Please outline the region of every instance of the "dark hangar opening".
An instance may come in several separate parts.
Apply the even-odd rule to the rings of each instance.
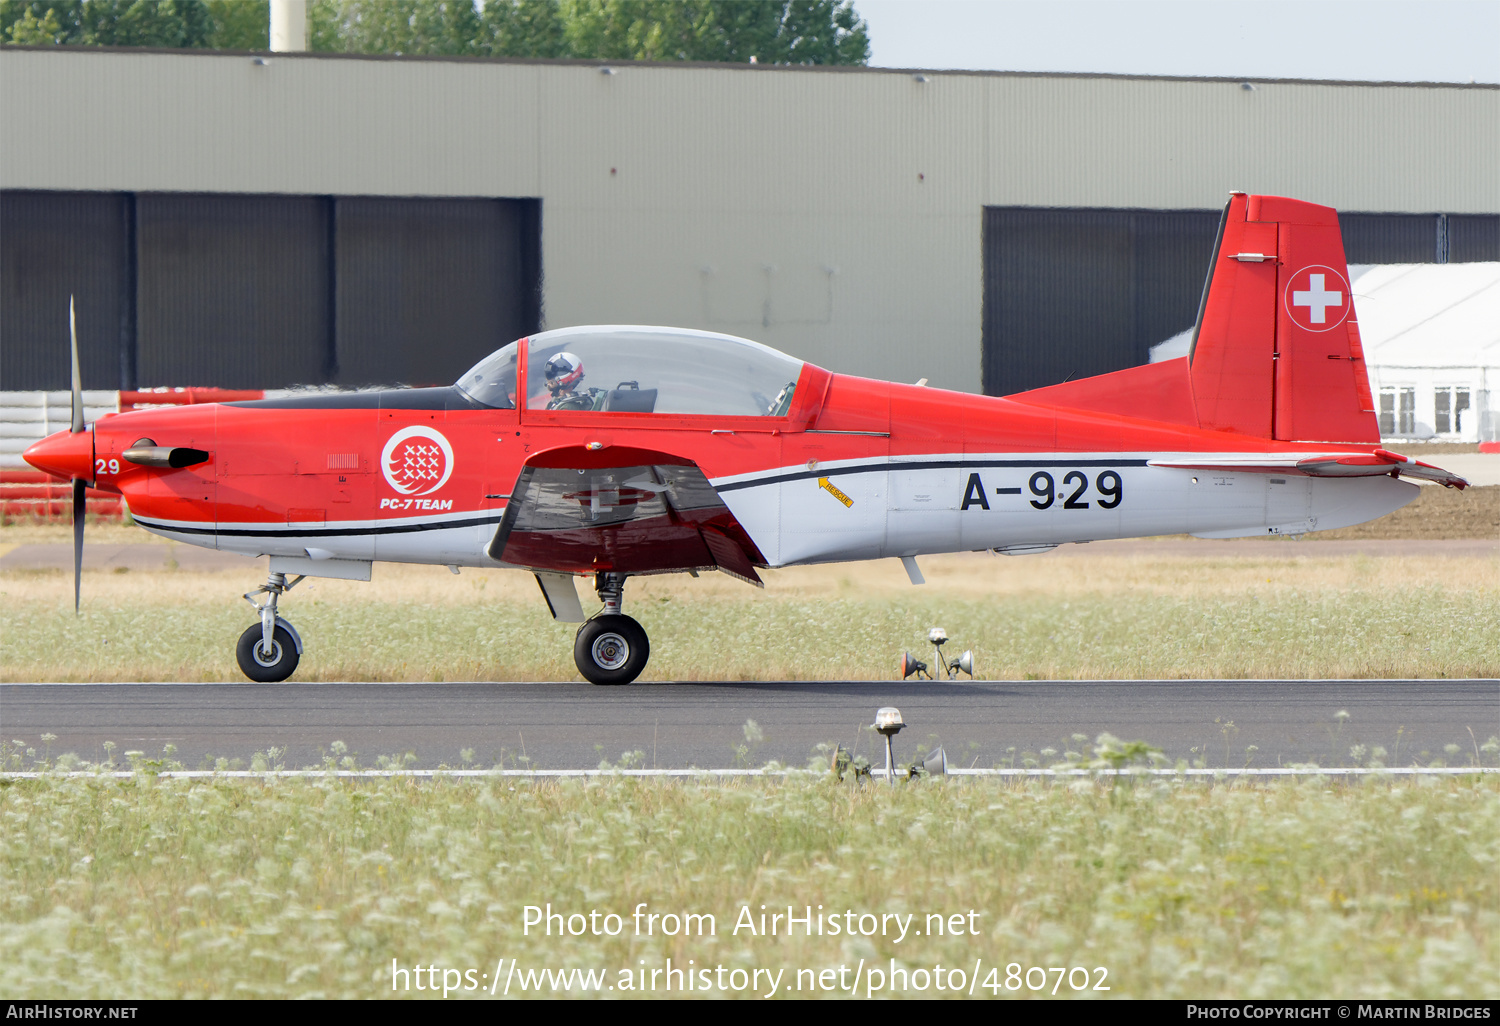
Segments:
[[[1221,211],[1187,211],[986,207],[983,215],[982,383],[986,394],[1004,395],[1147,363],[1150,347],[1193,325]],[[1500,260],[1500,215],[1396,214],[1355,212],[1339,214],[1349,264],[1448,262]]]
[[[539,328],[541,316],[541,217],[539,199],[453,199],[158,193],[80,193],[4,190],[0,206],[0,388],[15,390],[68,388],[67,296],[76,295],[83,387],[108,389],[171,385],[271,388],[302,384],[447,384],[484,355]]]

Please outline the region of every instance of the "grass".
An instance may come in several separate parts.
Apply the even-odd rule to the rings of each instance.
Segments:
[[[944,625],[957,648],[974,649],[981,677],[1009,679],[1500,677],[1500,560],[1435,557],[1187,556],[1151,553],[1149,546],[1134,554],[1005,558],[971,554],[923,559],[928,586],[913,588],[895,560],[769,572],[764,593],[717,575],[638,578],[629,583],[626,607],[651,633],[653,654],[646,679],[881,679],[891,677],[902,647],[922,655],[927,626]],[[308,580],[287,596],[281,609],[308,642],[298,680],[572,680],[572,626],[552,622],[530,576],[517,572],[466,570],[456,578],[443,569],[379,564],[372,583]],[[232,644],[254,617],[238,595],[258,582],[252,573],[85,573],[83,615],[73,616],[71,575],[50,570],[0,575],[0,680],[238,680]]]
[[[501,957],[529,968],[629,969],[673,963],[775,970],[822,969],[854,964],[998,968],[999,996],[1029,996],[1004,989],[1006,965],[1108,968],[1109,995],[1086,990],[1077,997],[1494,998],[1500,995],[1500,780],[1468,778],[1206,784],[1159,778],[1134,784],[930,780],[888,789],[812,776],[719,783],[608,779],[554,783],[505,780],[164,780],[142,773],[132,779],[62,778],[7,782],[0,795],[0,997],[391,996],[391,960],[487,973]],[[761,937],[731,931],[744,906],[757,918],[761,907],[914,914],[976,912],[977,936]],[[554,911],[620,913],[626,924],[620,937],[523,934],[524,906],[552,903]],[[642,901],[653,911],[713,913],[714,937],[632,936],[629,914]]]

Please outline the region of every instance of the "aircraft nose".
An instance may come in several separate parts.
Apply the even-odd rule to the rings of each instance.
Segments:
[[[92,429],[75,434],[68,431],[60,431],[41,440],[24,451],[23,458],[35,468],[59,477],[89,479],[93,478],[94,441]]]

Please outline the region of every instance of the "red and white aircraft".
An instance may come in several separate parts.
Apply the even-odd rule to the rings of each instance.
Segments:
[[[691,330],[611,326],[550,330],[501,348],[449,387],[328,394],[122,413],[43,439],[24,458],[52,474],[123,494],[136,521],[152,533],[187,543],[271,558],[256,623],[238,641],[239,666],[255,681],[283,681],[297,666],[304,642],[277,612],[279,597],[305,575],[369,581],[372,561],[525,569],[535,574],[554,618],[582,624],[573,647],[579,671],[598,685],[629,683],[646,667],[650,644],[640,624],[620,611],[626,578],[633,575],[719,570],[758,586],[757,568],[898,556],[918,584],[917,555],[967,550],[1031,553],[1074,541],[1181,533],[1211,538],[1302,533],[1365,522],[1409,503],[1419,491],[1403,475],[1463,488],[1468,482],[1439,468],[1381,449],[1335,210],[1286,198],[1234,194],[1225,209],[1189,356],[995,399],[835,374],[745,339]],[[603,610],[586,619],[572,580],[591,575]]]

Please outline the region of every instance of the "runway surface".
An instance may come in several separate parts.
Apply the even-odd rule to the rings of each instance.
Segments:
[[[1025,753],[1085,751],[1101,731],[1158,745],[1171,759],[1204,760],[1211,766],[1272,766],[1313,760],[1324,766],[1351,765],[1351,746],[1385,747],[1387,765],[1468,762],[1489,736],[1500,735],[1500,681],[1436,681],[895,682],[663,683],[610,688],[570,683],[13,684],[0,686],[0,739],[43,750],[42,733],[56,734],[50,751],[101,760],[105,741],[114,741],[116,758],[132,748],[156,757],[167,743],[190,770],[218,756],[248,765],[252,753],[277,746],[288,769],[317,764],[333,741],[343,741],[365,767],[382,755],[416,754],[415,767],[458,766],[462,749],[472,749],[477,765],[532,766],[538,768],[591,768],[631,750],[643,752],[643,765],[670,768],[760,765],[771,759],[802,766],[818,744],[840,742],[870,756],[877,737],[865,728],[881,705],[897,705],[910,727],[897,738],[897,761],[941,742],[954,765],[1021,765]],[[747,744],[744,727],[754,719],[764,740]]]

